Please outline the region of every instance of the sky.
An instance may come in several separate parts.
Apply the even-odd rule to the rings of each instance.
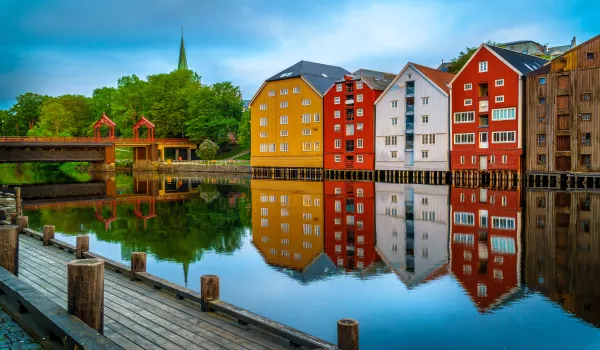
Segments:
[[[552,46],[569,44],[574,35],[580,43],[600,33],[600,24],[596,17],[600,10],[600,0],[562,0],[486,0],[420,0],[348,0],[344,1],[306,0],[291,1],[287,0],[100,0],[0,0],[0,76],[0,108],[9,108],[20,93],[32,92],[54,96],[65,94],[82,94],[90,97],[95,88],[115,85],[121,76],[135,74],[143,78],[149,75],[169,72],[177,67],[181,30],[183,26],[189,68],[201,75],[203,83],[230,81],[240,86],[245,99],[251,99],[264,80],[301,60],[338,65],[350,71],[362,68],[398,73],[408,61],[436,67],[444,60],[448,61],[467,46],[476,46],[487,40],[502,42],[528,39]]]

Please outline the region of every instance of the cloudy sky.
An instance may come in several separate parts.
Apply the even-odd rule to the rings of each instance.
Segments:
[[[18,94],[30,91],[49,95],[74,94],[90,95],[95,87],[115,86],[118,78],[124,75],[136,74],[140,77],[173,70],[177,64],[180,35],[180,27],[184,27],[188,66],[202,76],[205,83],[229,80],[240,86],[245,98],[251,98],[264,79],[300,60],[339,65],[351,71],[361,67],[397,73],[408,60],[435,67],[444,59],[449,59],[466,46],[475,46],[486,40],[501,42],[528,39],[551,45],[568,44],[574,35],[579,43],[600,33],[600,24],[596,17],[600,10],[600,0],[502,0],[452,0],[438,1],[420,0],[360,0],[338,1],[314,0],[73,0],[0,0],[0,109],[10,106]]]

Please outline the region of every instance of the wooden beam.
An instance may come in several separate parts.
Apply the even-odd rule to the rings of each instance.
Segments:
[[[80,259],[84,258],[83,253],[89,251],[89,236],[77,236],[76,239],[76,259]]]
[[[131,256],[131,267],[130,280],[134,281],[138,279],[134,276],[138,272],[146,272],[146,253],[144,252],[133,252]]]
[[[103,335],[104,329],[104,262],[96,259],[81,259],[72,261],[67,264],[68,304],[68,313],[77,317],[93,329]]]
[[[337,322],[337,328],[338,348],[341,350],[359,350],[359,344],[358,321],[351,319],[342,319]]]
[[[220,300],[219,277],[215,275],[202,275],[201,278],[201,298],[202,296],[201,305],[201,311],[205,312],[210,311],[209,301]]]
[[[12,274],[16,276],[18,275],[18,258],[19,240],[18,235],[19,231],[19,227],[15,225],[9,225],[5,226],[0,226],[0,266]]]

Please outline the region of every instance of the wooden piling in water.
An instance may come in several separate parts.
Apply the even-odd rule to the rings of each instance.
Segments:
[[[43,245],[45,246],[49,246],[50,244],[50,240],[53,239],[54,239],[55,230],[55,226],[53,225],[44,225],[43,228]]]
[[[16,276],[18,275],[18,257],[19,241],[18,234],[19,227],[15,225],[7,225],[3,226],[0,226],[0,266]]]
[[[83,253],[89,251],[89,236],[79,236],[77,237],[76,238],[76,258],[78,259],[82,259],[84,258]]]
[[[138,272],[146,272],[146,253],[144,252],[133,252],[131,256],[131,267],[130,280],[134,281],[135,279],[136,281],[135,273]]]
[[[21,192],[21,188],[19,187],[15,187],[15,192],[16,208],[16,212],[17,216],[20,216],[22,213],[22,207]]]
[[[67,266],[68,300],[68,313],[77,317],[89,326],[101,334],[103,334],[104,298],[104,262],[96,259],[81,259],[69,262]]]
[[[359,350],[359,344],[358,321],[351,319],[342,319],[337,322],[337,326],[338,348],[341,350]]]
[[[209,302],[220,299],[219,277],[215,275],[202,275],[201,278],[201,311],[205,312],[210,311]]]

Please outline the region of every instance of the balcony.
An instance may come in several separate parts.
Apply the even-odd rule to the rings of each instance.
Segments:
[[[406,107],[406,113],[409,114],[414,114],[414,104],[407,104]]]
[[[352,83],[348,84],[346,84],[345,92],[348,93],[353,93],[354,91],[354,87]]]
[[[489,125],[489,118],[487,114],[485,115],[480,115],[479,118],[479,128],[487,128]]]
[[[414,149],[414,141],[407,141],[409,140],[405,141],[405,150],[408,151],[413,151]]]
[[[354,121],[354,112],[352,111],[347,111],[346,116],[346,121]]]
[[[411,122],[407,122],[405,125],[405,132],[410,133],[414,133],[414,123]]]
[[[489,110],[489,102],[486,98],[485,100],[480,100],[479,103],[479,112],[488,112]]]
[[[405,93],[406,91],[406,96],[413,96],[415,91],[414,82],[414,81],[410,82],[407,82],[406,84],[406,88]]]
[[[346,152],[354,152],[354,145],[346,145]]]
[[[352,95],[350,96],[346,96],[345,104],[348,106],[353,106],[354,104],[354,96]]]

